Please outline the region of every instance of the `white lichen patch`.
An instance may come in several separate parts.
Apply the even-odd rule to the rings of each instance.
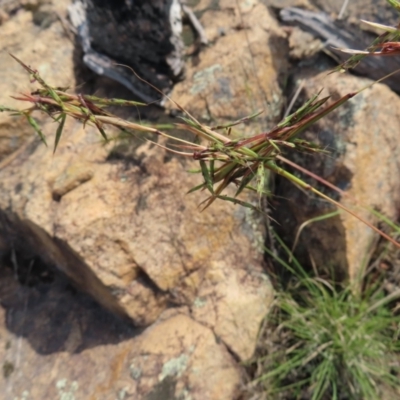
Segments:
[[[197,297],[194,301],[193,303],[193,307],[197,308],[201,308],[205,306],[207,302],[207,300],[201,297]]]
[[[68,380],[66,379],[62,379],[56,382],[56,387],[58,392],[59,398],[59,400],[76,400],[75,396],[75,392],[77,391],[79,386],[77,382],[73,381],[69,386],[68,384]]]
[[[168,376],[174,376],[178,377],[186,370],[188,363],[189,359],[189,355],[183,354],[176,358],[173,358],[166,362],[163,366],[162,371],[158,378],[160,382],[161,381],[163,380]]]

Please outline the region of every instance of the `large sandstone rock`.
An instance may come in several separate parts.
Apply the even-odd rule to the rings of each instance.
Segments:
[[[205,399],[234,399],[239,395],[240,371],[238,367],[234,365],[232,357],[224,346],[217,343],[216,338],[212,331],[194,321],[182,312],[164,320],[165,316],[157,323],[143,333],[138,339],[131,353],[129,363],[130,376],[134,379],[136,392],[140,394],[147,394],[147,399],[154,399],[171,398],[174,393],[176,398],[200,400]]]
[[[398,111],[400,103],[398,96],[384,85],[377,84],[362,92],[306,132],[303,137],[319,144],[330,152],[328,155],[317,155],[291,154],[292,159],[345,191],[346,196],[341,198],[338,194],[317,184],[317,188],[355,210],[357,214],[374,224],[379,223],[367,209],[375,209],[393,221],[398,217],[400,202],[400,181],[396,178],[400,172],[400,145],[397,137],[400,127]],[[357,278],[365,265],[377,237],[375,232],[349,214],[342,212],[338,216],[309,225],[302,234],[299,250],[307,253],[305,261],[310,262],[310,254],[319,268],[346,274],[353,280]],[[282,197],[276,216],[283,230],[294,240],[295,233],[300,225],[309,219],[335,211],[334,207],[322,199],[299,190],[288,182],[281,180],[279,193]],[[304,98],[309,98],[323,88],[322,96],[331,95],[333,100],[348,93],[354,92],[371,83],[371,81],[346,74],[331,74],[323,73],[314,77],[306,76]],[[315,185],[315,181],[305,178],[309,183]]]
[[[201,193],[184,196],[185,192],[199,182],[199,178],[185,172],[196,165],[174,158],[165,163],[166,154],[159,148],[139,140],[130,150],[129,159],[122,162],[107,159],[110,149],[99,145],[99,135],[94,128],[85,129],[79,124],[71,121],[55,155],[41,144],[29,155],[24,153],[1,171],[0,205],[38,226],[57,240],[56,246],[66,242],[110,291],[128,316],[138,325],[147,325],[155,321],[168,302],[183,304],[213,303],[215,297],[224,299],[234,295],[235,301],[228,304],[226,317],[217,314],[217,318],[208,312],[205,322],[214,328],[228,324],[231,328],[222,328],[235,344],[232,349],[239,354],[249,356],[253,349],[259,323],[267,311],[271,293],[270,288],[260,268],[262,256],[262,233],[258,216],[241,208],[218,202],[203,213],[199,212],[198,205],[205,196]],[[64,261],[70,256],[60,259],[52,250],[50,259],[59,269],[110,309],[116,306],[106,300],[95,280],[81,278],[73,262]],[[238,331],[235,327],[247,307],[254,314],[249,324],[244,324],[245,330]],[[244,350],[235,337],[250,329],[249,337],[253,343]],[[45,128],[50,131],[53,125],[49,123]]]
[[[201,1],[194,7],[202,16],[201,21],[204,25],[205,32],[211,44],[187,64],[186,79],[176,85],[173,94],[173,99],[195,116],[214,121],[238,119],[265,109],[264,119],[268,124],[279,118],[282,105],[282,94],[279,83],[285,79],[287,71],[287,46],[284,33],[261,0],[235,2],[220,0],[216,9],[210,6],[208,1]]]

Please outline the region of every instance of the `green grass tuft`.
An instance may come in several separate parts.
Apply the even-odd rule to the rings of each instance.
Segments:
[[[277,296],[274,309],[268,319],[268,324],[264,331],[257,357],[250,363],[257,371],[255,380],[250,385],[274,399],[301,399],[305,398],[313,400],[336,399],[361,399],[366,400],[379,398],[381,389],[387,387],[396,388],[400,386],[399,367],[396,357],[400,349],[398,338],[400,317],[390,310],[389,304],[400,296],[400,290],[386,297],[382,288],[376,286],[359,295],[349,286],[344,288],[324,279],[308,277],[304,270],[295,273],[295,278],[284,291],[280,291]]]

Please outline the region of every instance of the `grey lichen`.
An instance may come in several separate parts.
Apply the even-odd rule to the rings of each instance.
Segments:
[[[207,300],[205,298],[201,297],[196,297],[194,301],[193,302],[193,307],[196,308],[201,308],[205,306],[207,302]]]
[[[130,370],[130,375],[132,379],[136,380],[140,379],[140,378],[142,374],[142,370],[139,368],[138,368],[133,364],[131,364],[129,368]]]
[[[193,85],[191,89],[190,88],[190,93],[194,95],[199,93],[203,91],[211,84],[215,81],[214,73],[222,70],[222,66],[220,64],[216,64],[202,70],[196,72],[193,77]]]
[[[189,358],[189,356],[185,354],[181,354],[179,357],[173,358],[166,362],[163,366],[161,374],[159,376],[159,381],[161,381],[167,377],[168,376],[175,376],[179,377],[186,369],[188,364]]]

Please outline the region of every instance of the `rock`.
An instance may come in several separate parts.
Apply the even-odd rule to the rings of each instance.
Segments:
[[[199,400],[206,399],[213,400],[237,398],[239,386],[241,382],[241,373],[233,358],[224,346],[218,343],[212,331],[191,319],[187,315],[179,313],[148,328],[138,339],[129,359],[130,376],[135,381],[137,393],[147,399],[158,399],[177,398]]]
[[[254,353],[254,344],[258,335],[260,316],[267,313],[266,304],[270,304],[273,300],[273,291],[266,277],[249,264],[246,269],[234,270],[229,266],[218,263],[212,262],[206,274],[204,283],[199,287],[199,291],[191,309],[193,318],[206,326],[212,327],[215,333],[228,347],[234,353],[242,360],[248,360]],[[264,298],[264,302],[259,301],[260,296]]]
[[[290,57],[294,59],[300,60],[305,58],[309,58],[314,55],[318,52],[321,51],[324,46],[320,40],[314,38],[314,36],[307,32],[305,32],[295,26],[291,31],[289,37]]]
[[[237,3],[221,0],[216,9],[210,8],[207,1],[201,1],[193,8],[202,14],[201,20],[208,39],[212,44],[193,57],[187,64],[186,79],[174,86],[173,99],[193,115],[209,120],[238,119],[252,114],[261,109],[265,110],[265,122],[270,123],[279,117],[282,106],[282,94],[278,81],[284,79],[287,71],[287,45],[284,32],[261,1],[242,1]]]
[[[16,11],[21,5],[21,1],[19,0],[10,0],[6,2],[3,2],[6,4],[2,4],[2,12],[4,12],[4,14],[9,14]],[[8,17],[7,18],[8,20]]]
[[[344,204],[353,208],[357,214],[374,224],[378,221],[366,209],[376,209],[391,220],[397,220],[400,201],[400,183],[396,176],[400,173],[398,134],[400,127],[397,111],[398,97],[384,85],[376,84],[362,92],[307,131],[303,136],[308,140],[314,141],[330,151],[329,155],[314,155],[292,154],[292,159],[345,191],[347,197],[340,199]],[[361,274],[376,237],[376,233],[349,214],[342,212],[340,215],[325,221],[315,222],[307,227],[301,237],[301,245],[306,261],[312,259],[319,268],[328,270],[337,275],[345,273],[354,281]],[[312,218],[323,215],[336,209],[325,201],[308,193],[303,193],[288,182],[282,180],[279,184],[279,207],[275,216],[286,235],[291,237],[289,243],[293,243],[295,232],[302,223]],[[333,100],[348,93],[356,91],[371,83],[371,81],[346,74],[332,74],[322,73],[314,77],[308,76],[305,82],[304,100],[309,98],[323,88],[322,96],[331,95]],[[320,186],[316,186],[325,193],[338,200],[338,194]],[[311,184],[315,185],[315,181],[305,179]]]
[[[0,10],[0,26],[9,19],[9,16],[6,11],[2,10]]]
[[[59,274],[44,274],[44,265],[37,257],[33,263],[29,262],[30,272],[26,280],[21,282],[15,279],[15,266],[19,269],[26,268],[21,259],[13,266],[1,264],[0,273],[0,290],[1,296],[0,319],[0,356],[1,364],[0,388],[3,399],[49,399],[68,398],[97,399],[102,400],[118,398],[120,391],[130,382],[129,369],[123,369],[124,362],[128,361],[128,356],[140,331],[131,327],[106,311],[87,296],[73,289],[66,278]]]
[[[85,263],[66,243],[59,240],[54,240],[41,228],[28,220],[21,220],[15,215],[11,213],[7,213],[0,210],[0,230],[2,234],[0,253],[1,258],[10,256],[10,248],[12,256],[13,263],[17,265],[15,273],[21,281],[29,280],[29,272],[25,276],[19,264],[25,264],[27,260],[33,263],[37,256],[41,262],[50,267],[42,273],[52,276],[60,272],[72,281],[78,288],[91,294],[101,304],[115,314],[126,319],[127,314],[101,282]]]
[[[0,316],[7,324],[0,324],[0,355],[2,371],[0,385],[4,399],[47,399],[65,398],[110,400],[114,399],[139,400],[187,398],[198,399],[235,399],[241,380],[240,367],[222,343],[218,343],[212,331],[196,322],[180,310],[166,312],[158,323],[142,332],[125,325],[103,310],[86,296],[72,291],[60,276],[52,282],[42,282],[32,287],[19,285],[11,268],[1,268],[0,273],[0,290],[2,297]]]
[[[54,157],[45,146],[39,146],[16,159],[0,172],[1,182],[0,204],[45,230],[52,237],[69,245],[83,260],[115,297],[125,312],[137,325],[147,325],[155,321],[167,304],[167,300],[180,304],[214,303],[213,298],[235,298],[235,302],[222,305],[216,316],[200,317],[204,322],[216,329],[221,326],[221,336],[234,343],[231,350],[247,358],[253,351],[259,323],[268,309],[272,291],[260,268],[263,236],[258,216],[241,208],[218,202],[201,214],[197,206],[205,196],[201,193],[183,195],[199,182],[198,178],[188,175],[187,169],[194,168],[195,164],[172,158],[166,164],[163,150],[139,141],[129,149],[129,160],[118,162],[108,155],[110,149],[99,146],[99,135],[94,128],[84,130],[78,123],[70,123]],[[242,325],[244,330],[239,332],[235,326],[248,306],[254,314],[251,323]],[[83,289],[98,299],[96,292],[89,284]],[[62,270],[70,267],[60,266],[55,256],[52,263]],[[53,128],[50,123],[43,128],[48,132]],[[75,281],[73,272],[63,271]],[[239,335],[245,341],[245,345],[236,340]]]
[[[29,85],[27,78],[26,71],[10,57],[10,53],[37,69],[45,80],[56,86],[67,87],[75,87],[73,60],[73,44],[66,35],[64,27],[59,20],[55,20],[45,30],[34,24],[34,16],[32,12],[21,9],[15,16],[2,24],[0,31],[0,41],[1,45],[0,54],[0,88],[2,95],[1,104],[10,107],[20,107],[21,103],[9,96],[29,91],[34,85]],[[32,129],[23,119],[12,117],[4,113],[0,113],[0,161],[23,145],[32,135]],[[69,0],[59,0],[53,8],[61,15],[65,15]]]

